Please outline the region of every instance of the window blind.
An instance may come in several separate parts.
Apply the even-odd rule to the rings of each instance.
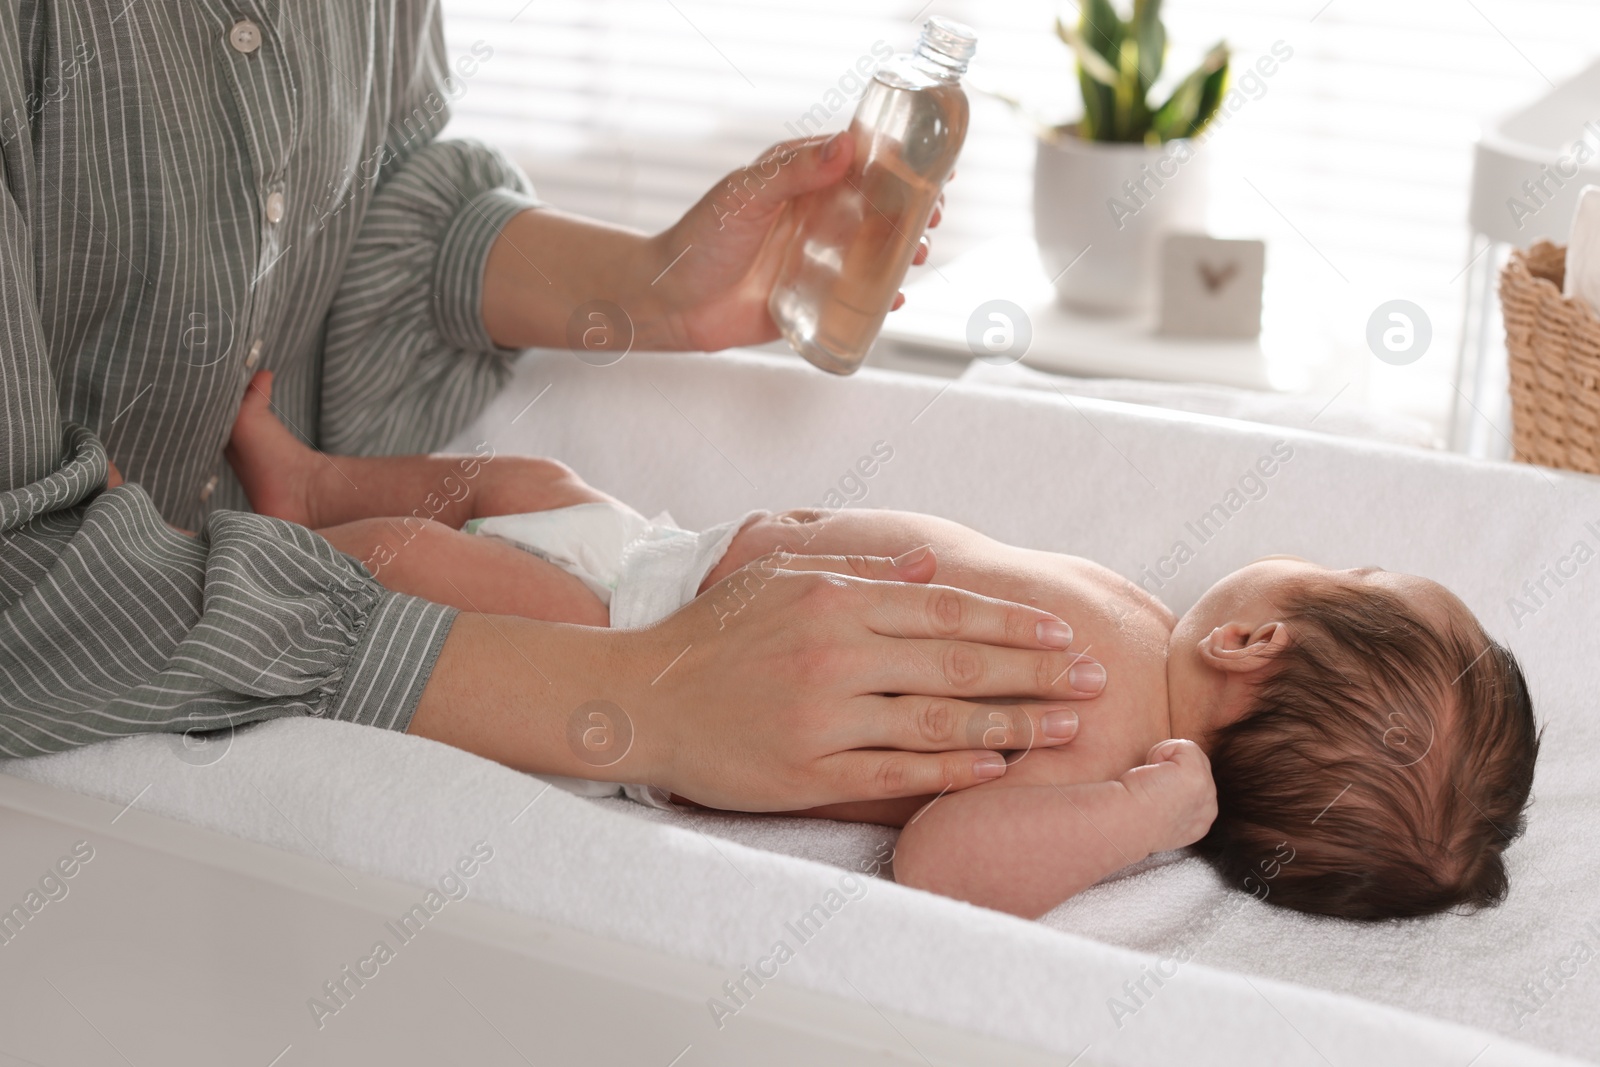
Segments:
[[[1334,342],[1352,397],[1437,418],[1448,408],[1467,257],[1466,209],[1473,139],[1481,123],[1521,105],[1585,66],[1600,35],[1600,5],[1582,0],[1167,0],[1171,72],[1181,72],[1218,38],[1229,40],[1242,67],[1281,40],[1295,52],[1210,141],[1214,230],[1224,236],[1259,236],[1269,241],[1268,315],[1289,316]],[[1070,57],[1050,28],[1058,10],[1071,21],[1076,10],[1034,0],[736,0],[445,0],[451,54],[465,54],[480,40],[494,50],[461,85],[450,133],[494,140],[524,165],[544,198],[567,209],[651,230],[667,225],[719,178],[775,141],[814,129],[820,108],[831,131],[847,124],[859,86],[848,74],[873,49],[909,50],[926,15],[943,13],[972,24],[981,37],[970,84],[1022,97],[1041,113],[1068,119],[1078,110]],[[973,92],[973,123],[934,248],[937,263],[994,236],[1030,234],[1032,136],[1028,122],[983,92]],[[1416,301],[1433,318],[1434,345],[1422,362],[1401,368],[1382,366],[1364,349],[1365,319],[1376,306],[1396,297]]]

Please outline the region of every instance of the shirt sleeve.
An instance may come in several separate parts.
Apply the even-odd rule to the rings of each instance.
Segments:
[[[448,65],[436,10],[412,63],[405,66],[404,82],[395,88],[396,113],[384,151],[387,168],[368,207],[328,319],[318,444],[326,451],[349,454],[393,454],[435,450],[472,419],[507,380],[514,351],[495,347],[482,320],[483,274],[489,251],[510,217],[539,203],[525,174],[499,150],[473,140],[436,140],[449,118],[448,102],[464,85]]]
[[[103,445],[88,429],[63,419],[38,309],[25,205],[33,166],[27,137],[0,138],[0,546],[0,754],[28,757],[135,732],[208,730],[296,713],[405,729],[454,617],[453,610],[383,590],[357,562],[309,531],[282,521],[228,511],[215,511],[195,538],[167,528],[145,490],[131,484],[105,491],[108,463]]]

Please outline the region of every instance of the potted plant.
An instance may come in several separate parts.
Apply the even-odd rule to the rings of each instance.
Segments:
[[[1230,49],[1220,42],[1158,103],[1151,101],[1152,90],[1163,72],[1167,41],[1158,0],[1134,0],[1131,17],[1123,20],[1108,0],[1083,0],[1076,28],[1057,18],[1056,33],[1075,55],[1084,115],[1074,124],[1041,128],[1037,146],[1034,188],[1034,228],[1042,262],[1053,279],[1059,303],[1076,310],[1105,314],[1140,312],[1153,306],[1162,237],[1175,230],[1204,230],[1207,187],[1204,159],[1195,152],[1196,140],[1216,116],[1228,87]]]

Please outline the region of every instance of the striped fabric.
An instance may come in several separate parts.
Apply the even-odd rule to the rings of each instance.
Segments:
[[[247,382],[256,369],[275,370],[274,403],[285,423],[311,444],[353,453],[435,448],[469,419],[505,376],[508,356],[488,339],[480,315],[482,263],[504,221],[535,202],[524,177],[500,155],[479,144],[434,139],[491,46],[447,58],[437,8],[430,0],[341,0],[329,4],[267,0],[0,0],[0,615],[0,753],[23,757],[135,732],[208,730],[297,713],[405,729],[453,617],[449,609],[385,591],[354,561],[303,528],[250,514],[222,453]],[[105,492],[108,453],[129,483]]]

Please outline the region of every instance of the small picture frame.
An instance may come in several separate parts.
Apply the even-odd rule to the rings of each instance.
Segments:
[[[1253,340],[1260,335],[1266,247],[1263,241],[1219,239],[1199,234],[1175,233],[1167,236],[1163,245],[1160,307],[1158,333],[1170,337],[1225,340]]]

